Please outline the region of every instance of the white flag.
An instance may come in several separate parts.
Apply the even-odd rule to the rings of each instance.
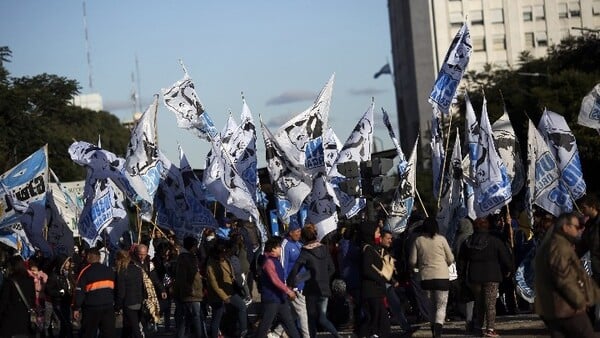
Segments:
[[[467,147],[470,164],[468,172],[470,178],[474,183],[475,179],[475,168],[476,162],[478,158],[477,153],[477,146],[479,139],[479,124],[477,121],[474,110],[468,95],[465,93],[466,112],[465,121],[465,144]]]
[[[429,98],[429,102],[433,104],[441,112],[448,114],[450,106],[454,98],[457,89],[468,64],[472,51],[472,47],[469,29],[466,23],[463,24],[453,40],[448,50],[445,58],[436,80]]]
[[[478,157],[475,168],[476,175],[475,196],[475,210],[478,217],[484,217],[494,212],[510,202],[512,198],[511,188],[505,165],[495,149],[491,126],[487,111],[487,102],[484,96],[480,126],[479,139],[477,153]]]
[[[295,167],[299,168],[304,167],[306,159],[305,152],[307,143],[311,140],[315,139],[321,136],[327,124],[333,85],[335,74],[333,74],[321,91],[311,107],[296,116],[281,126],[274,135],[274,139],[281,150],[286,156],[291,164]]]
[[[228,144],[231,138],[234,134],[238,128],[238,125],[234,118],[230,112],[227,120],[225,126],[221,132],[221,139],[224,144]]]
[[[600,129],[600,84],[597,84],[582,100],[581,106],[578,118],[578,124],[591,128],[596,129]]]
[[[334,165],[329,172],[328,178],[335,186],[346,180],[345,176],[339,173],[337,166],[344,163],[355,162],[358,166],[363,162],[371,160],[371,148],[373,137],[374,126],[373,122],[374,102],[372,102],[370,106],[358,122],[340,151]],[[358,198],[348,195],[339,189],[336,189],[336,201],[347,218],[351,218],[366,206],[366,201],[363,197]]]
[[[399,172],[400,185],[396,188],[393,199],[390,205],[390,211],[387,221],[392,232],[396,234],[404,232],[407,226],[408,219],[411,215],[414,203],[414,199],[416,188],[416,174],[417,152],[417,146],[419,137],[417,137],[407,164],[403,171]]]
[[[525,180],[525,170],[521,158],[520,149],[520,145],[517,138],[511,123],[507,112],[505,111],[503,115],[492,124],[493,135],[495,146],[506,167],[508,176],[511,182],[511,186],[512,194],[515,195],[520,191],[524,184]]]
[[[527,210],[530,221],[533,221],[533,210],[532,205],[535,204],[557,217],[564,212],[571,211],[572,207],[572,203],[567,192],[560,179],[560,172],[554,156],[542,136],[529,119],[528,136],[528,168],[526,198],[527,200]]]
[[[383,120],[384,124],[386,127],[388,131],[390,137],[396,149],[398,155],[400,159],[400,162],[406,162],[406,159],[399,142],[397,137],[396,136],[392,126],[388,115],[386,111],[382,107]]]
[[[572,199],[576,200],[584,196],[586,192],[586,184],[583,177],[582,168],[575,138],[563,116],[553,112],[545,110],[538,125],[539,130],[556,159],[561,175],[562,182],[569,192]]]
[[[130,142],[127,148],[125,163],[125,167],[128,173],[132,176],[139,176],[143,181],[149,196],[151,198],[155,195],[160,179],[161,164],[158,160],[158,145],[156,123],[158,107],[158,95],[155,95],[152,103],[143,114],[131,132]]]
[[[199,138],[209,140],[218,138],[218,133],[211,118],[205,110],[195,90],[194,84],[184,67],[184,76],[182,80],[176,82],[171,88],[163,90],[164,103],[166,107],[174,113],[176,117],[178,126],[181,128],[193,131]]]
[[[438,198],[442,177],[441,177],[445,161],[445,154],[443,142],[444,137],[440,112],[434,107],[432,113],[431,128],[431,140],[430,144],[431,148],[432,164],[433,191],[433,195],[436,199]]]

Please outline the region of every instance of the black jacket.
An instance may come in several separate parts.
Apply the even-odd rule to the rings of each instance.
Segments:
[[[302,247],[300,254],[289,275],[287,282],[290,287],[295,287],[298,271],[303,265],[310,274],[310,278],[306,280],[303,292],[305,296],[322,296],[327,297],[331,296],[330,280],[335,271],[333,261],[326,246],[319,243],[311,243]]]
[[[114,301],[114,271],[110,268],[100,263],[92,263],[83,268],[78,278],[75,291],[75,296],[73,310],[78,310],[82,308],[94,307],[95,308],[113,307]]]
[[[142,304],[144,297],[144,288],[142,270],[132,262],[130,262],[126,269],[116,274],[116,284],[115,307],[117,309],[121,309],[128,306]]]
[[[26,298],[30,306],[34,306],[35,291],[33,279],[28,276],[15,276],[4,281],[0,295],[0,337],[10,337],[14,335],[26,335],[30,334],[29,317],[28,309],[22,300],[13,282],[13,278],[18,283],[21,290]]]
[[[592,273],[592,277],[599,286],[600,284],[600,213],[594,218],[588,220],[585,224],[585,228],[580,241],[576,244],[577,253],[579,257],[583,256],[587,251],[590,251]]]
[[[475,231],[474,234],[467,238],[462,245],[459,252],[459,271],[465,271],[467,275],[467,281],[473,283],[496,282],[501,282],[506,274],[513,271],[512,257],[508,248],[499,238],[487,231]]]
[[[363,298],[381,298],[385,296],[386,292],[386,284],[387,282],[384,277],[379,274],[373,267],[374,266],[380,269],[383,267],[383,262],[381,256],[377,251],[380,247],[370,244],[363,244],[362,253],[361,276],[362,274],[361,293]]]

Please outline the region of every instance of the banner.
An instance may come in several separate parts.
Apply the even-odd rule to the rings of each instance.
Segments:
[[[404,171],[399,172],[400,185],[396,188],[393,199],[390,205],[390,210],[387,221],[391,230],[395,235],[403,232],[406,230],[408,219],[412,213],[416,188],[416,171],[418,136]]]
[[[24,231],[22,224],[18,223],[0,229],[0,242],[16,250],[25,261],[35,254],[35,249],[28,239]]]
[[[31,203],[40,201],[44,204],[49,181],[48,176],[48,163],[47,146],[44,146],[17,165],[0,176],[0,183],[6,190],[5,192],[0,189],[0,229],[19,222],[20,215],[15,211],[14,207],[9,201],[10,197],[6,193],[12,193],[17,200],[27,205]]]
[[[96,242],[104,229],[108,227],[114,219],[118,219],[127,218],[127,213],[122,207],[119,202],[112,186],[106,178],[102,180],[98,180],[92,185],[95,192],[93,196],[87,198],[86,204],[83,210],[78,226],[79,232],[81,236],[91,247],[95,246]]]
[[[51,194],[48,194],[47,201],[47,205],[50,211],[50,216],[48,220],[47,231],[47,241],[52,249],[54,255],[73,256],[75,242],[74,241],[74,235],[68,226],[65,220],[57,207],[53,197],[54,193]]]
[[[525,182],[525,170],[521,158],[520,149],[520,145],[512,126],[507,112],[505,111],[504,113],[492,126],[494,142],[496,148],[507,169],[507,174],[511,183],[511,188],[513,196],[517,194],[522,188]]]
[[[452,102],[461,79],[467,67],[472,51],[472,47],[469,29],[466,23],[463,24],[453,40],[448,50],[441,68],[439,72],[431,93],[429,97],[429,102],[441,112],[445,114],[449,114],[449,109]]]

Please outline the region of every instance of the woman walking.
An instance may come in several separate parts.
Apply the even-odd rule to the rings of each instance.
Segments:
[[[143,300],[143,293],[144,287],[143,280],[142,269],[132,262],[130,254],[126,251],[122,250],[116,254],[116,298],[115,302],[117,310],[123,310],[123,324],[122,337],[144,337],[143,328],[141,321],[141,312]]]

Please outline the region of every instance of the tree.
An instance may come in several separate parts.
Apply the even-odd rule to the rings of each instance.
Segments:
[[[117,117],[105,111],[97,112],[74,106],[70,103],[73,96],[80,91],[77,81],[50,74],[42,74],[30,77],[12,78],[4,66],[5,62],[10,62],[11,52],[8,47],[0,47],[0,127],[3,131],[0,135],[0,171],[4,172],[21,161],[44,145],[48,144],[50,166],[56,173],[60,179],[65,181],[83,179],[85,175],[85,170],[70,160],[68,149],[73,140],[81,140],[95,143],[99,135],[103,136],[103,148],[118,154],[124,154],[129,138],[129,131],[121,125]]]

